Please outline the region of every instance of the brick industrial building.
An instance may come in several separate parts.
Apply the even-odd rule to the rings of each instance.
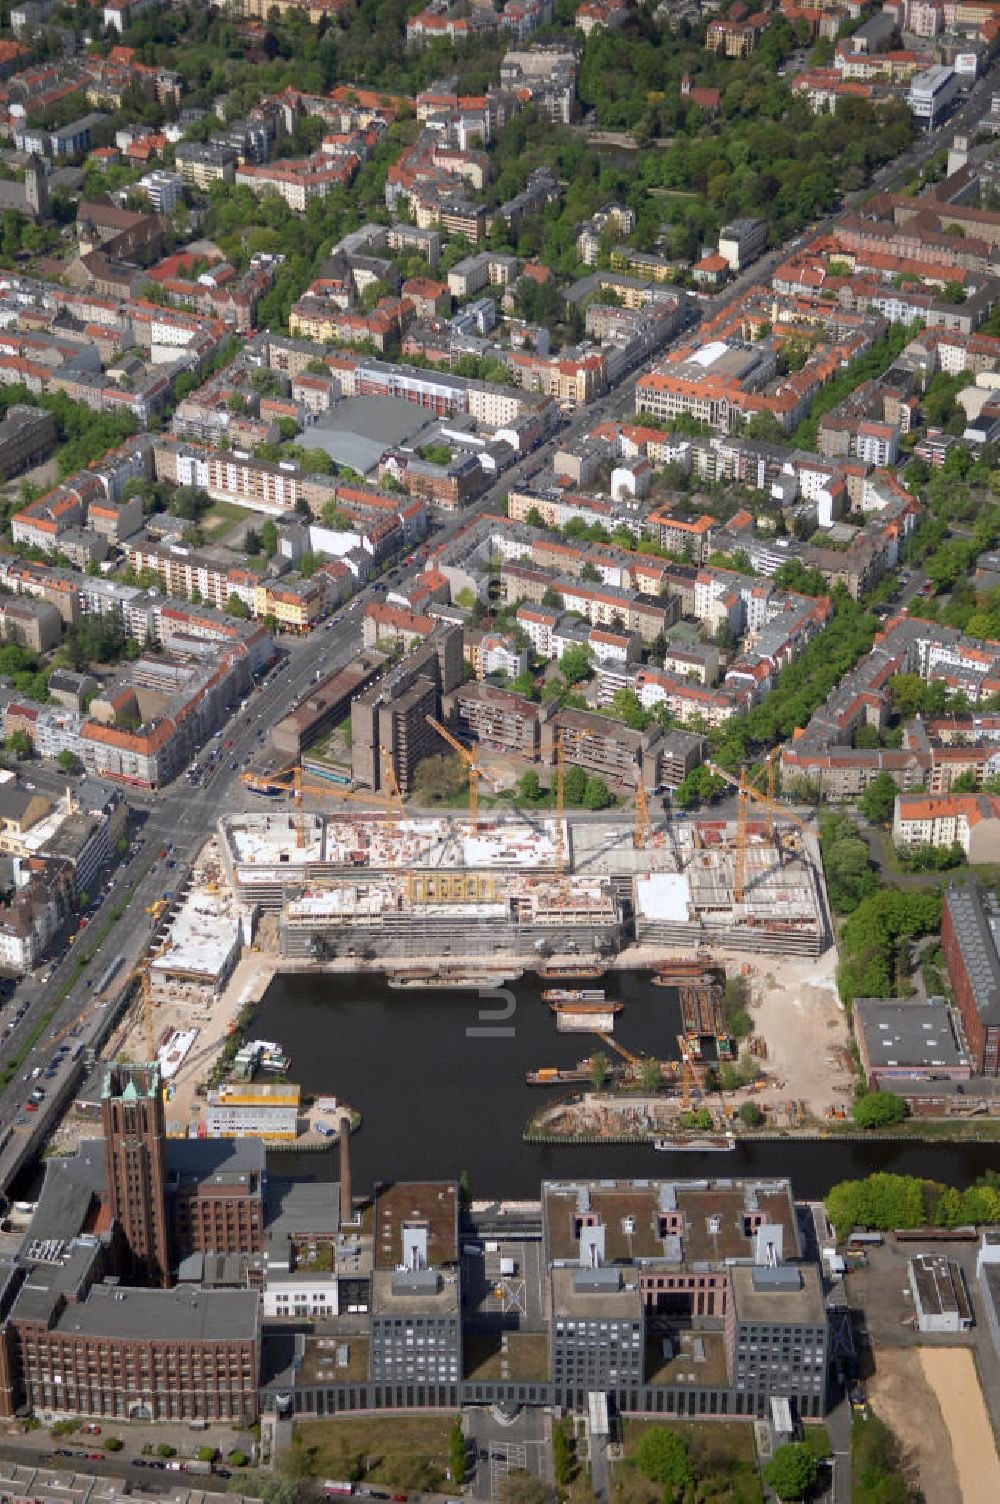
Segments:
[[[155,1065],[115,1065],[106,1070],[99,1099],[105,1140],[84,1142],[75,1158],[49,1161],[41,1198],[19,1255],[0,1260],[0,1414],[11,1415],[19,1405],[45,1415],[96,1414],[124,1419],[254,1421],[257,1415],[261,1343],[261,1303],[246,1274],[239,1288],[171,1287],[179,1259],[207,1250],[224,1257],[258,1255],[264,1250],[264,1148],[256,1142],[170,1142],[166,1139],[160,1073]]]
[[[941,930],[942,947],[976,1075],[1000,1076],[1000,953],[997,948],[1000,937],[1000,905],[991,891],[971,884],[960,887],[950,887],[945,894]]]

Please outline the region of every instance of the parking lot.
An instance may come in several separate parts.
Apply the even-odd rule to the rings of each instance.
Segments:
[[[551,1418],[546,1411],[535,1409],[522,1410],[512,1419],[491,1408],[467,1408],[463,1413],[463,1425],[475,1463],[472,1490],[474,1498],[492,1500],[501,1499],[504,1483],[509,1474],[516,1471],[527,1471],[548,1484],[552,1482],[551,1443]]]

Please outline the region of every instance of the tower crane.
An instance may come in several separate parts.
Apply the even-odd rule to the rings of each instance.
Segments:
[[[649,807],[642,773],[640,768],[636,788],[635,813],[635,820],[633,836],[633,845],[636,850],[643,850],[651,840],[652,831]]]
[[[319,782],[307,782],[299,765],[268,776],[244,773],[241,782],[259,792],[267,790],[282,793],[292,793],[295,804],[296,832],[296,845],[301,850],[305,844],[305,820],[302,798],[303,792],[336,800],[364,799],[370,803],[374,799],[384,804],[384,820],[387,828],[392,815],[405,816],[405,810],[388,749],[380,745],[380,751],[386,771],[384,791],[372,791],[327,785]]]
[[[479,828],[478,811],[478,785],[480,777],[485,777],[494,789],[499,789],[500,785],[482,765],[476,755],[468,749],[446,728],[432,716],[426,715],[425,720],[457,753],[467,769],[469,784],[469,806],[470,822],[473,834],[477,833]]]
[[[745,889],[748,812],[750,799],[762,804],[768,813],[770,830],[773,834],[773,817],[776,810],[785,819],[802,829],[806,828],[807,822],[777,804],[773,797],[764,793],[748,781],[745,768],[741,768],[738,779],[733,777],[713,762],[705,762],[708,770],[738,790],[736,859],[734,877],[734,897],[737,903],[744,901]],[[769,762],[769,774],[774,764]]]
[[[386,822],[388,827],[390,813],[395,810],[401,818],[405,818],[406,812],[395,770],[392,754],[389,748],[384,744],[380,743],[379,750],[383,767],[383,777],[386,793]]]
[[[595,1031],[596,1037],[600,1039],[604,1045],[622,1057],[633,1070],[637,1069],[642,1063],[641,1057],[636,1055],[621,1044],[612,1036],[600,1031]]]

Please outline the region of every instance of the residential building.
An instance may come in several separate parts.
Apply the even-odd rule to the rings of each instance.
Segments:
[[[731,272],[738,273],[763,253],[767,243],[767,226],[765,221],[751,218],[739,218],[724,226],[719,235],[718,254],[725,259]]]
[[[55,446],[56,438],[55,420],[49,412],[41,408],[14,405],[8,409],[0,425],[0,479],[5,481],[46,459]]]

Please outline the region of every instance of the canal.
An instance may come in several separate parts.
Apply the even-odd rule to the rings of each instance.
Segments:
[[[276,977],[264,996],[252,1032],[279,1042],[291,1058],[291,1077],[308,1093],[334,1093],[362,1112],[363,1126],[352,1142],[353,1183],[358,1194],[378,1180],[456,1177],[467,1170],[475,1197],[534,1197],[542,1179],[564,1176],[790,1176],[800,1196],[820,1196],[837,1180],[879,1169],[923,1175],[961,1186],[1000,1162],[996,1145],[913,1145],[787,1141],[739,1146],[732,1154],[659,1153],[650,1146],[538,1146],[522,1141],[523,1124],[547,1090],[525,1084],[525,1071],[540,1066],[572,1066],[598,1044],[590,1034],[560,1034],[540,995],[543,984],[531,974],[512,985],[509,1001],[472,992],[437,990],[395,991],[377,977],[286,974]],[[675,992],[651,986],[645,973],[612,973],[599,984],[626,1005],[616,1020],[615,1037],[628,1048],[676,1058],[679,1008]],[[271,1173],[321,1179],[337,1176],[336,1153],[271,1155]]]

